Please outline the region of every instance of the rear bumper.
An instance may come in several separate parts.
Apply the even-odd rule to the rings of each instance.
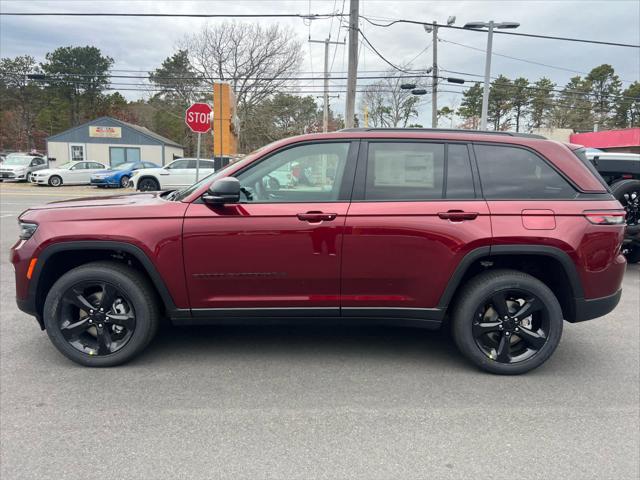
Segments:
[[[605,315],[611,312],[618,304],[620,300],[622,292],[622,288],[612,295],[604,297],[592,299],[587,299],[581,298],[575,299],[575,317],[569,322],[574,323],[594,319]]]

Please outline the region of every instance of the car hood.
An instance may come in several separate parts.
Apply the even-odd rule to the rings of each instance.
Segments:
[[[142,175],[143,174],[151,174],[163,172],[169,172],[171,171],[161,167],[156,167],[158,168],[151,168],[139,169],[135,171],[135,172],[138,177]]]
[[[113,175],[120,172],[125,172],[126,174],[126,171],[110,170],[99,170],[92,173],[92,177],[94,175]]]
[[[40,174],[50,175],[56,173],[61,174],[68,171],[67,169],[42,169],[34,172],[34,174],[35,174],[42,175]]]
[[[153,192],[151,193],[142,193],[106,196],[85,197],[51,202],[46,204],[31,207],[28,211],[33,211],[69,208],[83,208],[106,207],[112,207],[134,205],[142,205],[146,203],[155,202],[162,192]]]

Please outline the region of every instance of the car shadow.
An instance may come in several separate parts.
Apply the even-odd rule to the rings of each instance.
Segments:
[[[178,327],[168,326],[161,328],[156,338],[141,357],[135,362],[152,363],[183,360],[192,362],[196,358],[206,360],[236,359],[240,357],[249,361],[254,360],[327,360],[354,357],[387,362],[391,360],[428,362],[446,365],[450,368],[455,366],[468,368],[468,364],[462,359],[448,331],[443,329],[437,331],[415,328],[372,326],[320,326],[316,325],[226,326],[198,326]]]

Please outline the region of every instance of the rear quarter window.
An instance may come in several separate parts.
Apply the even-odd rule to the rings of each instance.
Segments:
[[[484,197],[488,199],[570,199],[575,198],[577,192],[562,176],[540,157],[531,151],[519,147],[474,144],[474,148],[476,155]]]

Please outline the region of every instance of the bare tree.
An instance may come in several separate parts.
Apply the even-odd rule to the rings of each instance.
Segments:
[[[362,97],[361,106],[363,110],[367,108],[368,112],[369,124],[374,127],[407,127],[411,119],[418,116],[417,105],[420,99],[411,93],[411,91],[401,89],[400,87],[404,79],[394,75],[393,77],[387,78],[371,84],[366,87]]]
[[[208,83],[225,81],[231,84],[236,96],[238,114],[242,126],[246,122],[248,113],[257,105],[278,91],[291,75],[297,72],[302,60],[301,45],[292,29],[278,25],[264,27],[256,23],[225,22],[220,24],[206,24],[199,32],[186,36],[179,47],[187,51],[193,68]]]

